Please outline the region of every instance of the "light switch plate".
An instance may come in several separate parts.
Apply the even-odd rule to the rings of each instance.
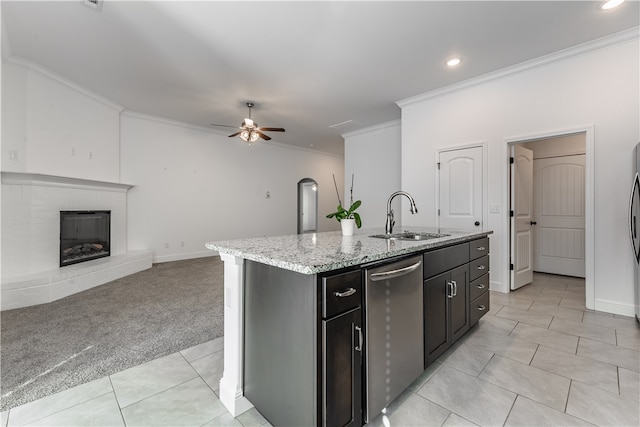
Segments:
[[[500,213],[500,204],[490,204],[489,209],[490,209],[490,213]]]

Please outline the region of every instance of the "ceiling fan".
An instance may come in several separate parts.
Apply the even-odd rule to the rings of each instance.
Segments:
[[[250,143],[254,142],[260,138],[267,140],[271,139],[269,136],[263,133],[264,131],[275,132],[285,132],[285,128],[259,127],[251,118],[251,109],[256,105],[252,102],[247,102],[246,104],[249,109],[249,117],[244,119],[240,127],[226,125],[212,124],[210,126],[228,127],[241,129],[238,131],[228,136],[231,137],[239,136],[243,140]]]

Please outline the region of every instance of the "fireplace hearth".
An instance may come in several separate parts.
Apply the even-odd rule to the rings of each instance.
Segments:
[[[85,211],[60,211],[60,267],[87,261],[98,258],[110,256],[110,219],[111,211],[105,210]]]

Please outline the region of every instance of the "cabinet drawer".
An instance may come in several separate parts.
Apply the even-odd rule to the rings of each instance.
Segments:
[[[424,255],[423,271],[425,279],[429,278],[449,270],[466,263],[469,261],[469,244],[467,243],[460,244],[427,252]]]
[[[469,260],[473,260],[478,258],[489,254],[489,238],[482,238],[469,242],[469,250],[470,248]]]
[[[489,257],[488,255],[481,258],[474,260],[469,263],[469,267],[470,281],[472,281],[487,273],[489,270]]]
[[[479,297],[473,300],[470,306],[470,324],[473,325],[483,316],[490,310],[490,292],[486,292]]]
[[[362,288],[361,271],[357,270],[337,275],[322,278],[323,304],[323,317],[328,318],[361,305],[362,297]]]
[[[489,275],[488,273],[474,280],[470,284],[470,300],[474,301],[473,300],[489,290]]]

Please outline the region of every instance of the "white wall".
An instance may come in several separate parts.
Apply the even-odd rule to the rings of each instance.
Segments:
[[[236,137],[232,139],[211,130],[126,112],[121,117],[121,152],[122,180],[136,186],[128,192],[128,241],[130,249],[150,248],[154,253],[154,261],[165,261],[211,255],[204,245],[209,241],[252,237],[297,234],[297,184],[300,179],[310,177],[318,182],[318,231],[338,230],[338,222],[324,218],[336,205],[332,173],[336,175],[339,187],[343,184],[344,163],[342,158],[291,148],[272,143],[255,143],[250,146]],[[271,198],[265,198],[268,190]]]
[[[489,170],[488,203],[501,205],[501,214],[489,214],[489,228],[495,231],[491,238],[491,268],[492,288],[508,291],[508,249],[505,245],[507,231],[505,214],[508,203],[506,195],[507,172],[506,141],[522,136],[547,133],[592,125],[594,129],[593,175],[595,179],[595,236],[594,297],[596,310],[633,315],[633,268],[627,226],[628,196],[631,180],[631,151],[640,139],[639,78],[639,43],[636,29],[631,36],[618,37],[614,45],[599,44],[595,51],[581,50],[580,55],[566,57],[531,68],[482,81],[475,85],[465,85],[456,90],[401,102],[402,112],[402,187],[422,200],[435,200],[434,166],[433,161],[436,147],[454,146],[480,140],[488,141],[488,163]],[[405,216],[405,223],[420,225],[435,225],[435,210],[422,209],[417,216]]]
[[[3,153],[2,166],[3,171],[36,173],[77,178],[115,182],[119,180],[119,119],[120,107],[32,64],[14,62],[3,62],[3,106],[2,149]],[[17,160],[11,160],[11,151],[17,152]]]
[[[361,199],[362,205],[357,211],[362,216],[362,228],[384,228],[386,218],[387,202],[390,195],[394,192],[402,189],[400,184],[401,152],[401,128],[400,121],[395,121],[351,133],[344,134],[345,144],[345,170],[343,204],[348,204],[349,190],[352,174],[354,174],[354,200]],[[396,226],[400,227],[402,214],[400,210],[400,202],[397,197],[393,203],[394,212],[396,220]],[[426,207],[420,200],[416,200],[417,208]]]

